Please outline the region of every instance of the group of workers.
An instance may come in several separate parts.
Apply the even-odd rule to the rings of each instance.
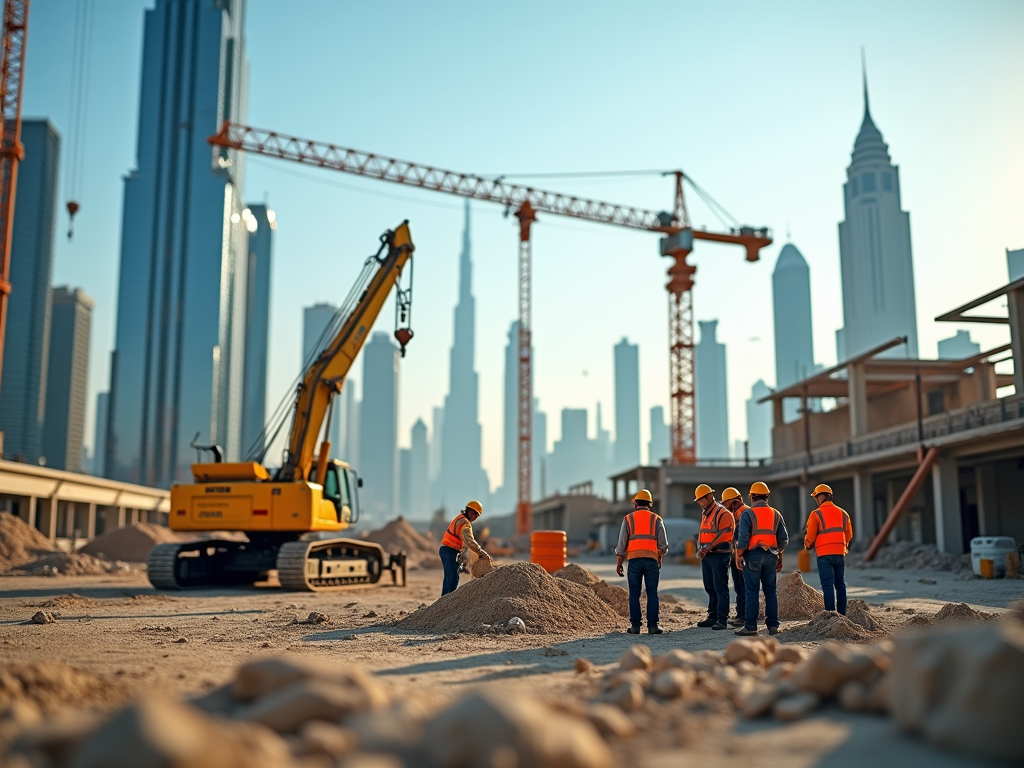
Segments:
[[[758,635],[759,599],[763,591],[765,602],[765,622],[769,635],[777,634],[780,626],[776,575],[783,569],[783,553],[790,539],[782,514],[769,504],[770,490],[765,482],[753,482],[748,492],[749,506],[735,487],[725,488],[718,502],[715,490],[705,483],[695,489],[695,500],[702,510],[696,553],[701,563],[704,588],[708,595],[708,616],[696,626],[720,631],[732,626],[738,636]],[[658,591],[662,562],[669,549],[664,520],[653,511],[653,497],[648,489],[640,489],[633,498],[634,509],[623,518],[615,550],[617,575],[626,577],[629,589],[629,634],[640,634],[642,625],[640,596],[643,589],[647,598],[646,621],[649,634],[661,634]],[[846,614],[845,558],[853,533],[849,513],[834,504],[831,486],[820,484],[811,493],[818,506],[808,516],[803,547],[816,551],[818,572],[826,610]],[[471,500],[449,524],[443,536],[439,552],[444,570],[442,596],[458,588],[462,551],[472,549],[480,558],[492,559],[473,537],[472,524],[483,513],[480,502]],[[730,618],[730,573],[736,596],[736,614]]]

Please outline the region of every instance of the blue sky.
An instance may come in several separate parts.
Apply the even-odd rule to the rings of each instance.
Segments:
[[[910,211],[921,353],[934,356],[936,341],[958,328],[931,318],[1006,281],[1005,248],[1024,248],[1024,2],[672,2],[370,3],[249,1],[250,124],[461,171],[487,173],[683,168],[740,220],[775,228],[776,241],[756,264],[746,264],[739,249],[700,243],[694,253],[696,319],[720,319],[719,338],[728,345],[731,438],[745,435],[743,404],[756,378],[774,384],[769,275],[788,231],[811,265],[816,359],[835,363],[834,330],[842,324],[837,225],[843,217],[841,186],[862,115],[860,47],[866,48],[872,113],[901,172],[904,209]],[[277,402],[299,366],[302,305],[342,299],[380,232],[409,217],[417,245],[415,340],[401,366],[400,443],[407,444],[409,426],[444,400],[463,213],[458,199],[257,158],[248,163],[246,193],[254,203],[266,199],[279,215],[272,292],[270,406]],[[546,217],[534,229],[534,306],[537,392],[557,440],[559,410],[603,403],[606,421],[613,424],[612,347],[623,335],[640,344],[644,444],[648,407],[668,402],[666,266],[653,235]],[[95,299],[87,441],[91,444],[93,395],[106,388],[115,322],[123,175],[134,166],[143,12],[154,0],[96,2],[79,213],[72,244],[59,225],[54,281],[81,286]],[[473,206],[477,349],[485,464],[494,486],[500,482],[503,354],[509,324],[515,317],[516,230],[497,205]],[[71,0],[32,0],[23,114],[48,117],[66,134],[70,100],[74,6]],[[671,205],[671,180],[652,178],[546,180],[537,186],[661,210]],[[1006,341],[1004,327],[970,327],[985,347]],[[718,221],[691,196],[693,222],[718,228]],[[390,310],[378,326],[390,331]]]

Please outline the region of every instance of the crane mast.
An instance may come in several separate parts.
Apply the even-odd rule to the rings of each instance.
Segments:
[[[531,228],[539,212],[662,234],[661,255],[674,259],[668,270],[672,463],[695,464],[696,415],[694,406],[693,279],[697,268],[686,261],[696,239],[744,246],[747,261],[758,261],[760,249],[773,242],[768,228],[743,227],[723,233],[692,229],[683,196],[683,172],[675,171],[676,186],[673,212],[658,212],[511,184],[503,180],[446,170],[327,143],[319,142],[225,121],[219,132],[207,140],[213,145],[468,198],[501,204],[519,220],[518,275],[518,401],[517,416],[518,468],[517,533],[528,533],[531,526],[532,468],[532,413]]]

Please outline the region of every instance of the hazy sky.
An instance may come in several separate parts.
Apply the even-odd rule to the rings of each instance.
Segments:
[[[842,324],[837,226],[843,215],[841,187],[862,116],[860,47],[866,48],[872,114],[901,173],[904,210],[910,211],[921,354],[928,357],[959,326],[933,323],[934,316],[1006,282],[1005,248],[1024,248],[1024,2],[668,2],[372,3],[248,1],[249,123],[468,173],[518,173],[682,168],[743,222],[774,227],[776,242],[749,265],[739,249],[700,242],[690,258],[697,266],[696,319],[719,318],[719,339],[727,344],[731,439],[745,436],[744,400],[758,377],[774,385],[770,274],[787,232],[811,265],[816,359],[835,363],[834,330]],[[342,299],[380,232],[408,217],[417,247],[413,342],[401,371],[400,441],[446,394],[462,217],[460,199],[254,157],[247,166],[247,197],[277,210],[268,412],[297,372],[301,350],[301,307]],[[606,427],[613,426],[612,345],[624,336],[640,344],[643,454],[650,406],[668,403],[666,266],[654,235],[547,216],[534,229],[535,390],[549,416],[549,441],[559,438],[561,408],[604,406]],[[87,443],[91,444],[94,396],[107,387],[115,324],[123,177],[134,166],[143,12],[154,0],[96,1],[79,212],[74,242],[65,240],[66,214],[59,225],[54,282],[82,286],[94,299]],[[516,230],[497,205],[474,204],[472,230],[484,463],[493,485],[501,483],[503,348],[516,313]],[[73,0],[32,0],[23,114],[48,117],[66,134],[72,81]],[[536,186],[661,210],[673,203],[669,178],[537,180]],[[986,348],[1007,340],[1006,327],[974,325],[970,331]],[[693,223],[719,229],[719,222],[691,196]],[[377,328],[392,330],[390,303]]]

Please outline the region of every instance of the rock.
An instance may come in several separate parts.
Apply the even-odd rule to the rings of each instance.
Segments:
[[[904,730],[918,733],[939,746],[961,749],[979,755],[1018,763],[1024,753],[1024,729],[1019,725],[1020,691],[1024,683],[1024,622],[1010,618],[999,622],[947,632],[905,636],[896,640],[891,670],[887,676],[891,715]]]
[[[544,657],[552,657],[567,656],[569,652],[564,649],[555,648],[551,646],[545,646],[543,650],[544,650]]]
[[[346,721],[346,727],[354,733],[359,751],[372,753],[383,752],[400,754],[408,762],[415,762],[413,752],[423,739],[425,723],[431,713],[428,707],[416,698],[404,698],[398,700],[383,710],[365,712]]]
[[[53,614],[47,611],[37,611],[28,622],[34,624],[50,624],[55,622],[56,620]]]
[[[66,765],[80,746],[96,729],[99,723],[98,718],[92,715],[77,714],[61,717],[55,720],[44,721],[39,725],[24,732],[16,740],[10,749],[13,754],[24,754],[32,757],[37,756],[43,759],[34,761],[33,765],[47,765],[47,760],[57,765]]]
[[[405,763],[400,759],[394,756],[381,754],[359,754],[349,757],[340,764],[339,768],[405,768]]]
[[[775,685],[764,683],[753,683],[752,685],[748,684],[745,690],[735,692],[734,697],[734,703],[746,717],[751,718],[761,717],[769,712],[779,696],[779,688]]]
[[[590,721],[559,713],[531,699],[502,692],[484,691],[467,696],[443,712],[427,725],[421,755],[431,768],[493,768],[497,766],[530,766],[536,768],[611,768],[613,756]]]
[[[16,699],[0,711],[0,754],[25,731],[39,724],[43,718],[42,710],[33,700]]]
[[[741,675],[749,676],[758,678],[764,675],[764,668],[746,659],[742,659],[732,667]]]
[[[677,648],[659,656],[654,660],[653,667],[653,671],[657,672],[665,669],[674,668],[691,669],[695,666],[696,658],[693,653]]]
[[[70,764],[72,768],[274,768],[293,765],[283,740],[262,727],[247,723],[226,724],[212,720],[194,708],[175,702],[154,699],[141,701],[121,711],[96,731],[82,746]]]
[[[763,678],[765,682],[773,683],[782,680],[791,678],[797,666],[790,662],[781,662],[779,663],[773,663],[765,674]]]
[[[677,668],[672,668],[656,673],[652,680],[651,689],[655,694],[663,698],[672,699],[685,696],[696,680],[696,674],[691,670],[685,670]]]
[[[728,685],[736,685],[743,676],[739,670],[736,667],[729,665],[718,668],[712,673],[720,680]]]
[[[318,625],[332,622],[331,621],[331,617],[319,611],[313,611],[308,614],[308,616],[303,620],[296,623],[311,625]]]
[[[186,701],[187,703],[208,714],[228,715],[238,707],[238,702],[233,693],[233,684],[229,682],[224,685],[214,689],[203,695]]]
[[[604,703],[592,703],[585,709],[585,715],[602,735],[626,739],[631,737],[636,733],[636,728],[632,721],[624,713],[620,707]]]
[[[638,685],[641,689],[645,689],[650,685],[651,679],[651,675],[645,671],[640,669],[632,669],[626,671],[612,670],[608,677],[606,687],[610,690],[617,688],[621,685],[628,683],[632,683]]]
[[[876,653],[860,647],[830,642],[819,648],[812,657],[797,668],[792,680],[797,689],[815,693],[825,698],[833,697],[847,680],[858,680],[866,684],[871,683],[881,674],[880,656]]]
[[[359,687],[342,685],[324,680],[302,680],[259,699],[249,706],[236,712],[236,718],[260,723],[279,733],[291,733],[297,731],[301,725],[311,720],[337,721],[358,713],[377,708],[383,702],[370,696]]]
[[[645,696],[643,687],[635,682],[624,682],[596,699],[600,702],[614,704],[627,712],[637,711],[643,707]]]
[[[744,637],[731,642],[726,646],[724,657],[727,663],[735,665],[742,661],[748,661],[759,667],[766,668],[773,655],[773,649],[769,650],[769,645],[761,638],[750,638]]]
[[[344,687],[356,688],[364,694],[374,707],[383,706],[388,700],[380,683],[363,670],[355,667],[320,664],[304,661],[276,659],[264,659],[245,664],[239,670],[233,688],[234,697],[244,702],[253,700],[274,692],[300,681],[313,680],[332,683]]]
[[[807,652],[799,646],[783,645],[776,650],[770,664],[787,663],[799,664],[807,658]]]
[[[862,712],[868,710],[868,705],[870,696],[870,692],[867,686],[859,680],[849,680],[840,687],[837,696],[837,700],[841,708],[850,712]]]
[[[349,754],[355,750],[357,742],[356,734],[352,730],[319,720],[314,720],[303,725],[299,732],[296,747],[291,751],[298,756],[321,756],[328,759],[334,760]]]
[[[625,651],[620,658],[619,663],[620,670],[630,670],[639,669],[649,673],[653,667],[653,659],[650,649],[645,645],[638,644],[632,646]]]
[[[776,701],[772,708],[773,716],[779,720],[792,721],[804,718],[819,707],[822,699],[815,693],[808,691],[804,691],[787,696]]]
[[[580,674],[589,674],[595,670],[595,666],[592,662],[585,658],[580,657],[575,660],[574,665],[575,671]]]
[[[869,698],[867,703],[869,711],[881,714],[888,714],[890,709],[891,693],[891,682],[892,678],[891,674],[885,674],[870,688]]]
[[[708,650],[701,650],[693,653],[693,666],[698,671],[703,669],[714,670],[725,663],[724,656],[719,652]]]

